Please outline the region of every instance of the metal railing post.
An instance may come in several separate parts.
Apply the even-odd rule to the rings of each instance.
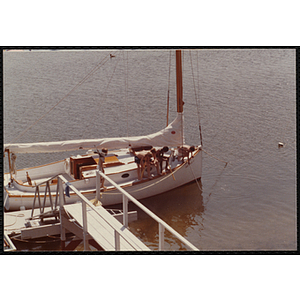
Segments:
[[[35,194],[33,204],[31,215],[31,219],[33,216],[35,207],[35,203],[37,194],[39,188],[40,187],[36,186]]]
[[[100,177],[99,170],[99,166],[97,166],[96,177],[96,200],[100,201]]]
[[[63,226],[62,218],[62,214],[64,202],[64,197],[63,182],[61,178],[59,176],[58,179],[58,183],[57,181],[59,193],[59,206],[60,204],[59,211],[60,221],[61,237],[61,241],[64,242],[65,242],[66,238],[65,228]]]
[[[83,233],[84,249],[85,251],[88,250],[87,232],[88,228],[87,227],[87,213],[86,204],[83,200],[82,203],[82,211],[83,227]]]
[[[127,229],[128,225],[128,197],[127,199],[126,195],[123,194],[123,224]]]
[[[115,251],[120,251],[120,235],[116,230],[114,231],[115,237]]]
[[[165,228],[160,222],[159,224],[159,251],[164,251],[164,234]]]

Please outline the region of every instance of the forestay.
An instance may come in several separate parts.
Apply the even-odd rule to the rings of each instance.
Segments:
[[[131,147],[151,146],[156,147],[161,147],[165,146],[174,147],[182,145],[184,143],[183,128],[183,113],[178,113],[174,121],[164,129],[153,134],[142,136],[130,137],[108,138],[96,139],[78,140],[64,141],[50,142],[28,143],[4,145],[5,149],[9,149],[10,152],[19,153],[44,153],[55,152],[72,151],[81,149],[86,150],[97,148],[117,149]]]

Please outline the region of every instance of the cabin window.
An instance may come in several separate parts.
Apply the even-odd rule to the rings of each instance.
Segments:
[[[128,178],[130,175],[128,173],[124,173],[124,175],[123,173],[121,177],[124,178]]]

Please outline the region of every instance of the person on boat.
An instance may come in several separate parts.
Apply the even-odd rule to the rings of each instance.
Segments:
[[[190,146],[190,147],[185,145],[184,146],[178,147],[178,159],[182,159],[181,160],[183,163],[185,157],[186,158],[188,159],[188,163],[190,163],[190,154],[194,152],[195,150],[195,146]]]
[[[138,177],[140,181],[143,178],[145,169],[147,168],[147,172],[148,178],[149,180],[151,178],[150,169],[151,163],[152,165],[151,159],[153,156],[154,155],[150,152],[152,151],[144,151],[146,150],[138,151],[137,152],[132,148],[130,148],[129,151],[133,154],[135,159],[135,163],[137,164],[138,170]]]
[[[162,148],[157,150],[153,148],[151,150],[152,153],[154,158],[154,163],[156,167],[158,175],[162,175],[163,167],[163,163],[165,160],[166,164],[166,170],[168,166],[169,167],[168,157],[164,157],[164,153],[165,153],[170,149],[166,146]]]
[[[26,174],[28,185],[30,185],[31,187],[32,183],[31,179],[28,173],[27,171]]]

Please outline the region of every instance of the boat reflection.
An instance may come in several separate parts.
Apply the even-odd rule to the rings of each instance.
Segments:
[[[144,205],[168,224],[180,234],[191,242],[193,242],[189,238],[189,233],[192,233],[192,228],[196,227],[200,232],[197,233],[201,236],[201,231],[203,227],[203,218],[204,210],[202,190],[202,183],[199,179],[198,184],[194,182],[157,196],[141,200],[141,203]],[[158,243],[159,239],[158,230],[158,223],[137,207],[133,203],[129,203],[129,210],[136,210],[138,214],[138,220],[129,224],[130,230],[137,236],[152,250],[158,250]],[[190,250],[185,245],[165,229],[165,250],[169,251],[184,250]]]

